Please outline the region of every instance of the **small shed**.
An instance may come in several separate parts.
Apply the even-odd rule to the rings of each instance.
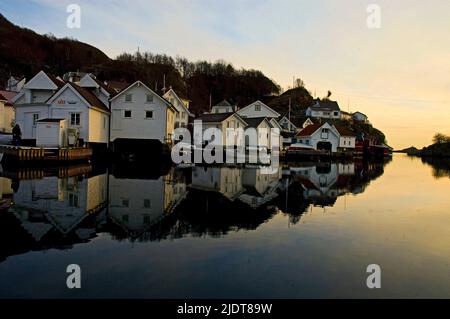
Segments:
[[[41,119],[36,122],[36,146],[41,147],[58,148],[67,146],[68,142],[67,131],[67,123],[66,119],[50,118],[52,119]]]

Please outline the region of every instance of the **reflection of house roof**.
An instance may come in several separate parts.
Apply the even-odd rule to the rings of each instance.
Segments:
[[[311,189],[318,190],[318,189],[311,180],[305,177],[301,176],[297,176],[295,177],[296,181],[300,182],[306,189]]]

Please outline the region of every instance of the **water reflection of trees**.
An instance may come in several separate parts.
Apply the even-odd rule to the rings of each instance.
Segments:
[[[338,197],[349,193],[356,194],[362,193],[370,182],[383,174],[385,163],[361,162],[351,163],[300,163],[294,166],[281,168],[253,167],[193,167],[181,169],[172,168],[139,170],[138,168],[114,167],[109,170],[80,166],[50,171],[28,170],[3,170],[0,180],[1,201],[14,203],[7,213],[0,214],[0,261],[8,256],[39,250],[55,249],[69,249],[79,243],[85,243],[95,238],[100,233],[109,233],[114,240],[145,241],[157,241],[191,236],[198,237],[204,236],[219,237],[232,232],[254,230],[280,212],[289,215],[291,223],[298,223],[304,213],[314,206],[325,207],[334,205]]]
[[[438,179],[441,178],[450,177],[450,159],[448,158],[442,158],[422,157],[422,162],[432,167],[433,171],[432,172],[433,176]]]

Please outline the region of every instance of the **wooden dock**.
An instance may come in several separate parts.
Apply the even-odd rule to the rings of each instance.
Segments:
[[[4,145],[0,145],[0,152],[2,155],[1,161],[14,161],[30,163],[33,162],[41,162],[48,161],[55,162],[86,161],[91,158],[93,153],[91,148],[49,148],[27,147]]]

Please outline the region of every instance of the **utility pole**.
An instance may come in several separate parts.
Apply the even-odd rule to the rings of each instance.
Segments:
[[[164,73],[163,80],[163,89],[162,87],[163,94],[165,94],[166,88],[166,76]]]
[[[289,102],[288,113],[288,118],[289,122],[288,127],[289,127],[289,131],[291,131],[291,122],[290,124],[291,118],[291,98],[289,98]]]

